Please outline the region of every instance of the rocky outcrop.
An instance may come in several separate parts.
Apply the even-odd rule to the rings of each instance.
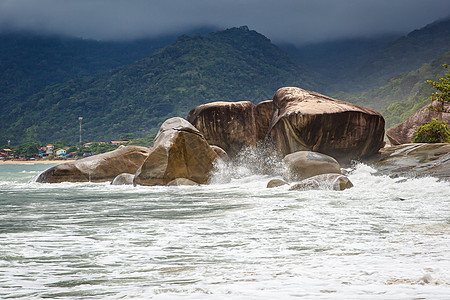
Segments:
[[[214,102],[198,106],[191,110],[187,116],[187,120],[198,129],[205,138],[209,144],[218,146],[227,152],[231,156],[235,156],[244,146],[255,146],[257,142],[257,138],[255,118],[255,105],[248,101],[243,101],[239,102]]]
[[[372,109],[366,108],[341,101],[313,92],[294,87],[286,87],[278,90],[273,99],[273,114],[267,137],[272,144],[284,155],[298,151],[305,150],[323,153],[331,156],[341,161],[346,161],[375,154],[383,146],[384,130],[384,120],[380,113]]]
[[[291,187],[289,190],[299,190],[303,191],[307,190],[311,190],[328,189],[340,191],[353,187],[353,185],[349,179],[346,176],[337,174],[322,174],[320,175],[314,176],[304,180],[297,184]]]
[[[133,184],[134,174],[126,173],[122,173],[115,177],[111,183],[111,185],[131,185]]]
[[[327,155],[315,152],[307,151],[299,151],[287,155],[282,159],[287,168],[289,172],[288,178],[292,181],[296,181],[311,177],[317,175],[331,173],[341,174],[340,167],[339,163],[333,158]]]
[[[97,182],[112,181],[118,175],[124,173],[135,173],[149,155],[150,151],[147,147],[125,146],[113,151],[97,155],[74,161],[60,164],[52,167],[44,171],[37,177],[36,182],[45,183],[76,182]]]
[[[427,104],[412,115],[405,121],[399,125],[386,131],[386,135],[393,146],[394,145],[406,144],[412,142],[415,134],[420,126],[430,122],[434,118],[445,121],[450,122],[450,113],[446,112],[439,112],[428,109],[431,104]],[[441,103],[437,101],[433,101],[431,105],[436,108],[442,107]],[[444,107],[445,110],[450,111],[450,104],[447,103]]]
[[[375,167],[379,175],[387,175],[393,177],[403,176],[406,177],[418,177],[431,176],[450,181],[450,143],[417,143],[413,144],[406,144],[382,148],[379,154],[364,162]]]
[[[162,125],[154,141],[153,150],[143,164],[136,173],[134,180],[134,184],[145,185],[164,185],[177,178],[185,178],[201,184],[208,183],[210,173],[213,168],[213,162],[219,157],[209,145],[204,137],[197,129],[184,119],[176,117],[166,120]]]

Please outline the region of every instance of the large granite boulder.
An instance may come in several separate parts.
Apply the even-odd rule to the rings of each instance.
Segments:
[[[145,161],[136,173],[134,180],[134,184],[145,185],[164,185],[177,178],[185,178],[200,184],[208,183],[210,173],[213,168],[213,162],[219,157],[214,150],[213,150],[199,131],[187,121],[181,118],[176,117],[167,120],[163,123],[154,141],[153,150]]]
[[[294,87],[285,87],[278,90],[273,97],[273,109],[272,118],[267,138],[284,155],[298,151],[305,150],[323,153],[331,156],[341,161],[346,161],[375,154],[384,145],[384,118],[377,111],[338,100],[313,92]]]
[[[113,151],[89,157],[74,161],[63,163],[52,167],[44,171],[37,177],[36,182],[45,183],[76,182],[97,182],[112,181],[118,175],[124,173],[135,173],[143,163],[150,153],[150,149],[144,147],[130,146],[121,147]]]
[[[391,143],[393,145],[397,145],[410,143],[413,141],[415,133],[417,132],[419,126],[423,125],[430,122],[434,118],[445,121],[450,122],[450,113],[446,112],[439,112],[428,109],[429,106],[432,106],[436,108],[440,108],[442,106],[440,102],[434,101],[430,104],[432,105],[428,104],[420,109],[412,115],[405,121],[399,125],[386,131],[386,135]],[[450,104],[444,104],[444,110],[450,111]]]
[[[243,147],[250,146],[255,146],[257,142],[257,133],[255,119],[255,105],[248,101],[243,101],[239,102],[214,102],[198,106],[191,110],[186,119],[199,130],[209,144],[218,146],[227,152],[231,156],[235,156]]]
[[[287,155],[282,159],[287,168],[289,172],[288,176],[290,181],[296,181],[308,178],[317,175],[331,173],[341,174],[340,167],[339,163],[333,158],[327,155],[315,152],[307,151],[299,151]]]

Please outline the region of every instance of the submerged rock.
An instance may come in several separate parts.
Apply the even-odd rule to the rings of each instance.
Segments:
[[[284,155],[298,151],[305,150],[323,153],[331,156],[341,161],[346,161],[375,154],[384,144],[384,119],[377,111],[338,100],[313,92],[294,87],[285,87],[278,90],[273,98],[273,113],[267,139]]]
[[[273,188],[285,185],[288,185],[288,183],[283,180],[279,179],[273,179],[269,181],[267,185],[267,188]]]
[[[115,177],[111,183],[111,185],[131,185],[133,184],[134,174],[126,173],[122,173]]]
[[[309,190],[330,189],[340,191],[353,187],[353,185],[349,179],[346,176],[338,174],[323,174],[315,176],[306,179],[295,185],[288,190]]]
[[[169,186],[190,186],[199,185],[199,184],[191,180],[184,178],[178,178],[171,181],[166,185]]]
[[[410,143],[413,141],[415,134],[420,126],[430,122],[434,118],[445,121],[450,122],[450,113],[444,112],[439,112],[433,111],[427,108],[431,105],[429,104],[427,104],[412,115],[405,121],[399,125],[386,131],[386,135],[393,146],[394,145],[398,145]],[[433,101],[431,106],[437,108],[441,107],[441,103],[437,101]],[[450,110],[450,104],[444,104],[444,109]]]
[[[341,174],[340,167],[339,163],[333,158],[327,155],[315,152],[307,151],[299,151],[286,155],[283,160],[289,171],[289,180],[296,181],[308,178],[317,175],[331,173]]]
[[[206,184],[209,180],[210,173],[213,169],[213,162],[219,157],[209,145],[201,133],[191,124],[182,118],[177,117],[166,120],[162,125],[154,142],[153,150],[145,161],[136,173],[134,180],[134,184],[147,185],[164,185],[177,178],[185,178],[201,184]]]
[[[113,151],[89,157],[74,161],[64,163],[51,167],[43,172],[37,177],[36,182],[45,183],[76,182],[97,182],[112,181],[118,175],[124,173],[135,173],[149,155],[150,151],[147,147],[127,146],[121,147]]]

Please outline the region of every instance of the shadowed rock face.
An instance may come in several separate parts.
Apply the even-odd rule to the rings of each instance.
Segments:
[[[286,87],[278,90],[274,96],[272,119],[267,137],[283,155],[302,150],[307,150],[327,154],[341,161],[346,161],[375,154],[383,146],[384,130],[384,120],[380,113],[372,109],[366,108],[341,101],[316,93],[293,87]]]
[[[71,162],[63,163],[50,168],[41,173],[37,178],[35,182],[46,183],[75,182],[98,182],[111,181],[118,175],[124,173],[135,173],[145,160],[151,151],[148,148],[135,146],[126,146],[109,152],[97,155]]]
[[[218,146],[227,152],[231,156],[235,156],[244,146],[255,146],[257,142],[257,132],[255,118],[255,105],[248,101],[243,101],[239,102],[215,102],[198,106],[191,110],[186,119],[201,132],[209,144]]]
[[[134,180],[134,184],[147,185],[164,185],[177,178],[185,178],[201,184],[208,183],[210,173],[213,168],[213,162],[219,157],[209,145],[205,139],[199,131],[187,121],[181,118],[172,118],[167,120],[163,123],[155,140],[153,150],[143,164],[136,173]]]
[[[273,102],[272,100],[268,100],[258,103],[256,106],[255,114],[255,118],[257,134],[257,142],[264,141],[270,126],[271,117],[272,115],[273,106]]]
[[[434,118],[445,121],[450,122],[450,113],[433,111],[427,108],[431,105],[430,104],[427,104],[412,115],[405,121],[399,125],[386,131],[386,134],[388,138],[392,145],[397,145],[411,143],[413,140],[415,134],[420,126],[431,121]],[[431,106],[436,108],[441,107],[441,103],[437,101],[433,101]],[[450,104],[446,104],[443,109],[450,110]]]

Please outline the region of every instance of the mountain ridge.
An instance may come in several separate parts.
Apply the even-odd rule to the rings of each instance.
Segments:
[[[72,80],[66,83],[49,86],[42,91],[30,97],[9,114],[8,119],[16,121],[6,130],[3,138],[14,136],[23,136],[23,141],[32,140],[49,141],[64,138],[74,141],[78,132],[77,121],[79,116],[83,117],[86,140],[114,139],[122,133],[132,133],[141,137],[155,132],[162,121],[171,116],[185,116],[190,109],[202,103],[223,100],[231,101],[246,100],[255,102],[270,99],[278,88],[287,85],[297,85],[315,89],[314,76],[262,35],[245,27],[239,27],[205,35],[180,36],[175,43],[168,46],[130,66],[122,67],[97,76]]]

